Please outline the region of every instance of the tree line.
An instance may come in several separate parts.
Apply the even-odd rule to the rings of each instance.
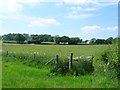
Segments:
[[[106,39],[99,39],[93,38],[90,40],[86,40],[84,41],[78,37],[72,37],[64,36],[60,37],[59,35],[53,36],[46,34],[42,35],[44,34],[38,34],[40,35],[36,34],[32,34],[32,35],[27,34],[13,33],[14,34],[9,33],[9,34],[2,35],[1,40],[2,38],[3,42],[16,41],[16,43],[21,44],[27,43],[28,44],[41,44],[43,42],[55,42],[57,44],[66,44],[70,45],[85,44],[112,44],[115,38],[111,37],[110,37]]]

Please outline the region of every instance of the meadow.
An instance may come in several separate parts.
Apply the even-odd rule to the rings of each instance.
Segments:
[[[93,64],[95,68],[94,73],[82,76],[65,75],[67,76],[55,75],[51,73],[50,74],[50,69],[47,67],[39,68],[32,66],[24,64],[19,60],[17,60],[12,57],[7,57],[3,56],[2,61],[3,62],[2,69],[2,87],[5,88],[113,88],[118,87],[118,81],[117,79],[112,72],[104,72],[104,62],[100,60],[101,54],[102,53],[107,49],[108,49],[112,46],[108,45],[3,45],[2,49],[4,53],[5,52],[8,51],[10,52],[26,54],[31,55],[37,52],[43,58],[39,57],[41,61],[42,58],[44,62],[47,62],[48,61],[57,54],[58,54],[61,59],[63,59],[67,57],[69,57],[70,53],[71,53],[75,54],[73,55],[74,57],[83,55],[84,56],[88,56],[93,55],[94,57],[94,58]]]

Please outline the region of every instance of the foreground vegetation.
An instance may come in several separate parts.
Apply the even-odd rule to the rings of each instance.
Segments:
[[[58,76],[49,73],[49,69],[47,68],[38,69],[33,67],[29,67],[20,63],[20,62],[15,61],[11,62],[12,61],[8,62],[3,62],[3,78],[2,87],[5,88],[113,88],[118,87],[118,83],[117,78],[110,78],[110,75],[106,73],[102,72],[104,71],[99,69],[99,68],[91,75],[79,76],[78,77],[67,75],[69,76],[62,76],[56,75]],[[97,64],[100,62],[96,62]],[[100,68],[103,69],[102,66]],[[5,61],[4,59],[3,61]]]
[[[102,53],[107,49],[111,48],[111,46],[105,45],[85,45],[79,46],[81,45],[75,46],[61,46],[57,45],[53,46],[51,45],[47,46],[43,45],[4,45],[3,48],[3,52],[5,52],[7,51],[22,54],[28,53],[29,56],[33,55],[33,53],[38,53],[38,54],[43,57],[39,57],[37,58],[41,61],[44,61],[44,63],[48,61],[54,56],[57,54],[60,56],[61,60],[66,59],[64,58],[69,57],[70,53],[73,52],[74,56],[74,57],[83,55],[86,56],[92,55],[95,57],[94,60],[93,65],[95,68],[94,72],[92,74],[76,76],[72,75],[60,76],[62,75],[55,75],[54,73],[50,73],[50,68],[45,66],[46,67],[36,67],[36,65],[28,65],[33,62],[29,62],[21,59],[16,59],[13,57],[3,57],[3,82],[2,86],[5,88],[6,87],[12,87],[19,88],[17,87],[23,88],[30,87],[47,88],[51,87],[56,88],[62,87],[60,88],[114,88],[119,86],[118,84],[118,80],[114,71],[108,72],[110,71],[104,72],[104,63],[100,58]],[[42,64],[43,66],[45,65],[43,64]]]

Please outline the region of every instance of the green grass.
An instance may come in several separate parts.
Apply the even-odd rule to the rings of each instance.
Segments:
[[[66,46],[62,45],[6,45],[2,47],[3,51],[9,50],[7,51],[11,52],[15,52],[24,53],[28,53],[39,52],[39,54],[44,55],[48,55],[52,57],[57,54],[58,54],[62,57],[66,56],[68,57],[72,51],[72,53],[73,53],[76,58],[76,56],[87,55],[95,55],[93,56],[98,57],[102,51],[103,52],[105,49],[109,48],[108,45],[64,45]]]
[[[100,73],[95,72],[94,74],[90,75],[81,76],[77,77],[73,76],[65,76],[63,77],[58,75],[56,76],[52,75],[49,73],[49,69],[45,68],[39,69],[31,67],[26,66],[16,61],[17,62],[3,62],[3,77],[2,81],[3,88],[35,88],[112,88],[117,87],[118,83],[116,79],[117,78],[112,79],[107,76],[106,73],[102,72]]]
[[[19,60],[14,61],[14,59],[8,57],[9,61],[5,61],[7,60],[7,58],[3,58],[3,66],[2,71],[3,69],[2,87],[5,88],[45,88],[113,88],[118,86],[118,81],[116,77],[115,78],[113,73],[108,73],[103,71],[104,63],[99,59],[102,52],[112,46],[104,45],[76,45],[78,46],[72,45],[68,45],[64,46],[60,45],[5,45],[2,47],[3,51],[9,50],[7,51],[11,52],[22,53],[27,53],[29,54],[35,52],[39,52],[40,55],[46,57],[46,59],[45,58],[43,59],[47,61],[48,60],[47,56],[48,57],[51,59],[54,55],[59,54],[60,58],[64,58],[69,56],[71,52],[74,54],[74,57],[84,55],[94,55],[95,59],[94,60],[93,66],[94,64],[95,69],[94,73],[90,75],[80,76],[77,77],[70,75],[63,76],[51,74],[49,68],[40,68],[40,69],[33,67],[31,67],[21,63]]]

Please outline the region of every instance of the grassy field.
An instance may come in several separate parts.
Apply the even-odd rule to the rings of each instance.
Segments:
[[[64,76],[51,74],[49,68],[40,68],[40,69],[33,67],[28,66],[23,64],[17,60],[14,61],[13,58],[3,58],[3,68],[2,87],[4,88],[8,87],[15,88],[54,88],[113,88],[118,86],[118,82],[117,80],[112,73],[108,73],[103,71],[103,67],[104,63],[99,59],[102,52],[112,46],[104,45],[82,45],[74,46],[64,45],[66,46],[58,45],[17,45],[5,45],[2,47],[3,51],[6,51],[20,53],[28,53],[39,52],[40,55],[47,57],[50,57],[43,60],[46,60],[50,59],[57,54],[61,57],[64,58],[69,56],[71,52],[74,54],[74,57],[84,55],[92,55],[95,57],[94,60],[93,64],[95,68],[95,70],[92,75],[78,76],[77,77],[70,75]],[[9,59],[9,61],[6,61],[6,59]]]
[[[98,57],[100,54],[102,52],[106,49],[110,47],[111,46],[105,45],[74,45],[76,46],[72,45],[6,45],[2,47],[3,51],[7,51],[8,50],[9,52],[24,53],[30,53],[39,52],[39,54],[44,55],[45,55],[53,57],[54,55],[58,54],[62,57],[67,56],[69,56],[71,52],[73,53],[76,58],[76,56],[85,55],[95,55],[93,56]]]

